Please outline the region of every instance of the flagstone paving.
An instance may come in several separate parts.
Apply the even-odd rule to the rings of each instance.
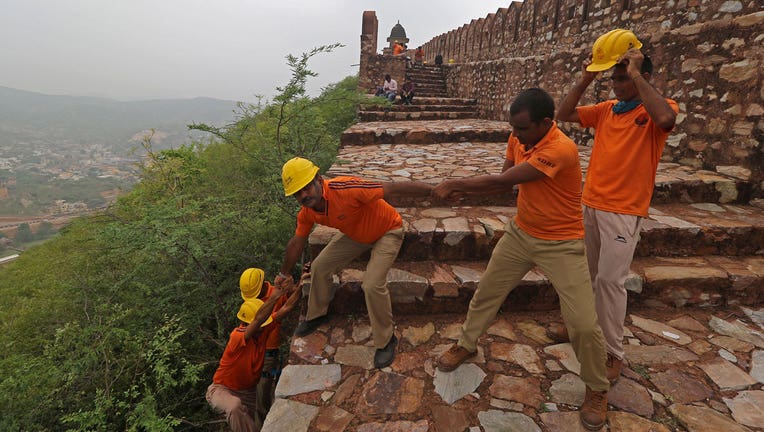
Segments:
[[[579,424],[577,411],[586,388],[578,376],[579,366],[568,344],[555,344],[543,334],[547,324],[559,321],[559,311],[527,312],[501,312],[487,333],[479,339],[480,354],[448,374],[435,369],[436,358],[457,340],[464,315],[456,314],[395,316],[397,334],[400,340],[395,361],[389,368],[374,369],[370,360],[374,353],[366,314],[335,316],[311,335],[293,339],[289,364],[284,370],[276,391],[279,397],[263,429],[270,432],[335,431],[541,431],[556,432],[585,430]],[[764,328],[748,315],[762,314],[764,309],[729,307],[721,309],[630,308],[625,328],[627,363],[619,380],[609,391],[609,431],[764,431],[764,388],[761,375],[764,349],[754,344],[764,333]],[[718,355],[719,345],[707,341],[721,342],[738,360],[734,364]],[[693,352],[692,347],[701,341],[711,349]]]

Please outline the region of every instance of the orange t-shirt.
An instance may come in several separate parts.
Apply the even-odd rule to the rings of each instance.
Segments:
[[[551,129],[534,147],[527,151],[513,134],[509,139],[506,154],[507,159],[517,165],[526,162],[546,175],[544,179],[519,184],[519,191],[515,221],[520,228],[531,236],[546,240],[565,240],[582,239],[584,235],[581,199],[581,185],[582,177],[577,147],[574,142],[553,124]]]
[[[384,194],[381,182],[369,181],[353,177],[342,176],[329,180],[323,180],[323,197],[326,201],[326,207],[324,212],[320,213],[308,207],[302,207],[298,214],[295,235],[301,237],[307,237],[315,223],[336,228],[353,240],[361,243],[370,244],[375,242],[387,232],[402,226],[402,219],[398,212],[383,199]]]
[[[260,378],[261,372],[263,367],[265,350],[265,340],[262,331],[257,337],[246,340],[244,336],[247,326],[241,325],[232,331],[218,367],[213,377],[213,383],[222,385],[234,390],[241,390],[255,387]]]
[[[610,212],[647,217],[654,186],[657,168],[669,131],[664,131],[653,122],[643,105],[623,114],[614,114],[612,108],[618,100],[609,100],[595,105],[577,107],[577,112],[582,126],[595,128],[594,142],[583,192],[583,203],[590,207]],[[678,113],[678,107],[675,101],[666,99],[672,109]]]
[[[393,54],[396,55],[401,54],[402,50],[403,52],[403,48],[401,45],[397,44],[395,44],[393,48]]]
[[[266,343],[266,350],[275,349],[279,348],[280,342],[280,331],[281,321],[274,319],[271,323],[264,327],[262,331],[267,334],[264,337]],[[274,306],[272,316],[285,304],[287,300],[286,296],[281,296],[276,302]],[[266,288],[266,295],[262,299],[265,303],[271,296],[274,288],[270,283],[266,281],[263,288]]]

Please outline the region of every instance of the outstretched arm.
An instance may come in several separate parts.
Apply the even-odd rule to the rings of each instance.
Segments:
[[[534,167],[527,162],[523,162],[510,168],[498,175],[486,175],[463,179],[446,180],[435,187],[433,193],[441,199],[456,199],[468,194],[479,195],[485,195],[503,192],[510,189],[515,185],[545,178],[545,174]]]
[[[415,181],[401,181],[399,182],[386,182],[382,183],[384,196],[385,198],[394,197],[424,197],[429,196],[434,186],[423,182]]]
[[[576,108],[583,94],[591,83],[596,78],[596,73],[587,71],[586,68],[590,63],[588,60],[583,63],[583,70],[581,78],[573,87],[570,91],[560,103],[557,114],[556,119],[560,121],[573,122],[580,122],[580,121]]]
[[[307,237],[301,237],[296,235],[291,238],[286,247],[285,256],[279,275],[274,280],[274,285],[283,288],[285,283],[289,282],[293,282],[291,272],[301,255],[307,243]]]
[[[259,334],[262,329],[262,324],[266,322],[271,315],[274,307],[278,299],[282,296],[283,292],[278,286],[274,286],[274,289],[271,295],[265,303],[260,307],[252,321],[247,327],[245,334],[245,339],[249,339],[258,334]]]
[[[673,130],[676,120],[676,114],[657,89],[648,82],[650,75],[641,73],[641,68],[644,56],[639,50],[632,48],[618,60],[627,64],[627,73],[634,83],[639,93],[643,105],[655,124],[665,131]]]

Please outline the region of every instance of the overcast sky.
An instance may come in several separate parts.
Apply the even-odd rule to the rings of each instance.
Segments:
[[[122,100],[206,97],[252,102],[256,95],[273,96],[274,87],[286,83],[289,78],[284,56],[290,53],[298,55],[316,46],[339,42],[347,46],[329,54],[323,54],[311,61],[311,69],[319,74],[310,85],[311,93],[316,94],[322,86],[357,72],[363,10],[375,10],[379,23],[378,49],[383,47],[392,27],[400,20],[410,40],[409,47],[415,47],[436,36],[509,5],[510,0],[272,0],[0,0],[0,85],[43,93],[107,97]]]

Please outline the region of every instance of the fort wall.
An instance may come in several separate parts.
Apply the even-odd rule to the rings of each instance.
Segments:
[[[643,51],[651,57],[655,65],[652,82],[664,95],[677,101],[681,110],[676,128],[668,140],[662,159],[752,179],[756,196],[764,196],[764,89],[762,83],[764,60],[764,12],[760,1],[693,0],[527,0],[523,2],[512,2],[505,8],[433,38],[423,45],[428,63],[432,63],[436,54],[442,54],[449,96],[477,99],[480,118],[506,120],[509,103],[518,92],[529,87],[543,87],[559,102],[580,76],[583,62],[591,56],[591,46],[598,36],[614,28],[632,29],[644,44]],[[362,46],[361,86],[370,89],[386,69],[398,80],[405,74],[405,65],[397,65],[401,59],[379,56]],[[610,98],[606,72],[601,80],[595,81],[581,100],[586,104]],[[561,124],[562,128],[581,144],[592,144],[590,132],[569,124]]]

